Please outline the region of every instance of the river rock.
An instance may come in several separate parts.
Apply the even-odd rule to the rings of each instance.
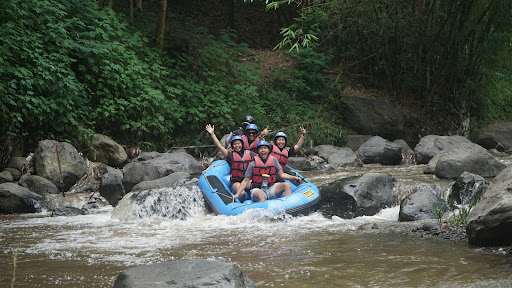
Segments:
[[[512,245],[512,166],[509,166],[498,174],[494,179],[478,203],[472,209],[469,213],[467,220],[466,232],[468,236],[468,242],[473,245],[485,246]]]
[[[12,175],[13,179],[13,181],[18,181],[21,177],[21,171],[18,170],[14,168],[6,168],[2,171],[6,171],[8,172]]]
[[[397,139],[392,142],[398,145],[402,148],[401,150],[402,154],[408,155],[412,155],[414,154],[414,150],[410,148],[410,147],[406,141],[402,139]]]
[[[313,170],[315,167],[311,165],[311,163],[307,158],[303,157],[289,157],[288,159],[287,166],[288,166],[296,170],[304,171]]]
[[[112,213],[112,219],[130,220],[146,218],[157,216],[172,219],[184,220],[204,210],[204,199],[196,183],[172,188],[168,187],[155,189],[131,192],[124,196],[119,202]]]
[[[33,192],[24,187],[18,185],[14,183],[4,183],[0,185],[0,214],[25,213],[32,213],[40,211],[41,206],[40,204],[44,197]]]
[[[201,173],[203,169],[202,165],[193,157],[185,152],[178,151],[180,152],[167,153],[149,152],[145,152],[139,155],[133,162],[129,163],[123,167],[123,175],[124,173],[123,183],[126,192],[131,191],[134,186],[140,182],[158,179],[176,172],[186,172],[192,175]]]
[[[404,133],[404,118],[402,113],[391,105],[381,100],[347,95],[348,97],[341,98],[340,107],[340,112],[343,118],[344,123],[350,128],[360,134],[373,135],[377,135],[387,139],[395,140],[401,138]],[[344,92],[344,94],[350,94],[350,92]]]
[[[51,214],[51,217],[66,216],[71,216],[84,215],[85,213],[85,211],[79,208],[74,207],[70,206],[66,206],[64,207],[58,207],[53,210]]]
[[[157,179],[148,181],[144,181],[137,184],[132,188],[132,191],[138,191],[170,187],[174,188],[184,183],[188,180],[190,180],[190,174],[185,172],[176,172],[167,176]]]
[[[125,150],[121,145],[116,142],[111,138],[105,135],[100,134],[96,134],[93,138],[90,149],[89,158],[91,161],[103,163],[107,165],[115,167],[119,167],[123,165],[127,160],[128,156]]]
[[[3,183],[8,182],[12,182],[14,181],[11,173],[7,171],[3,171],[1,172],[0,173],[0,184]]]
[[[364,215],[372,216],[379,212],[383,208],[395,206],[397,203],[397,194],[396,179],[390,176],[376,173],[368,173],[361,176],[357,176],[340,179],[320,186],[319,188],[321,195],[322,202],[320,211],[329,216],[336,215],[343,218],[352,218]]]
[[[441,151],[445,150],[458,144],[465,143],[473,143],[465,137],[456,135],[454,136],[445,136],[431,135],[427,135],[421,139],[414,149],[415,153],[415,159],[417,164],[427,164],[435,155]]]
[[[441,209],[443,213],[447,211],[448,207],[445,200],[436,195],[440,193],[435,189],[439,190],[439,187],[425,184],[417,186],[414,192],[402,199],[400,203],[399,221],[413,221],[431,219],[436,219],[434,212],[437,209]]]
[[[7,166],[5,167],[10,168],[14,168],[18,170],[18,171],[22,171],[24,163],[25,163],[26,159],[25,157],[11,157],[8,162]]]
[[[41,195],[46,193],[47,194],[56,194],[60,193],[57,186],[53,183],[47,179],[44,178],[36,175],[26,175],[18,184],[36,193]]]
[[[502,122],[489,125],[480,129],[473,134],[470,138],[477,144],[478,144],[487,149],[496,149],[499,151],[512,150],[512,122]]]
[[[494,177],[501,171],[506,168],[507,165],[494,158],[485,148],[473,143],[463,143],[444,150],[440,155],[435,167],[435,175],[440,178],[445,179],[455,179],[460,176],[463,172],[468,172],[479,175],[483,177]]]
[[[397,165],[401,163],[402,157],[401,146],[385,139],[379,136],[374,136],[360,146],[357,152],[363,163],[367,164],[374,163],[378,163],[384,165]]]
[[[61,189],[59,170],[55,146],[59,147],[58,148],[60,163],[64,187],[64,190],[67,191],[86,173],[87,165],[85,160],[71,144],[63,142],[59,142],[52,140],[43,140],[38,143],[38,146],[35,151],[35,160],[36,174],[49,180]]]
[[[479,200],[487,189],[489,184],[483,177],[470,173],[464,171],[457,179],[452,186],[450,190],[448,198],[453,200],[456,204],[468,205],[474,202]]]
[[[225,263],[213,260],[199,259],[193,259],[189,260],[182,260],[162,263],[158,263],[131,268],[120,272],[114,283],[114,288],[128,287],[133,288],[143,288],[150,287],[154,288],[175,287],[202,287],[206,288],[215,287],[235,287],[239,288],[250,287],[257,287],[253,282],[240,268],[237,264],[233,264]]]
[[[353,151],[357,151],[358,148],[364,143],[374,136],[375,135],[347,135],[346,138],[346,144],[345,146],[353,150]]]
[[[99,188],[100,195],[106,199],[109,203],[111,205],[115,207],[118,203],[124,196],[125,192],[123,184],[123,171],[106,165],[99,166],[99,170],[102,175],[100,183]]]
[[[352,150],[352,149],[345,147],[338,149],[335,153],[334,153],[329,156],[328,160],[328,164],[335,166],[362,166],[361,162],[357,156]]]
[[[326,160],[333,154],[341,149],[342,148],[332,145],[319,145],[312,148],[313,152],[313,154],[317,155],[322,158]]]

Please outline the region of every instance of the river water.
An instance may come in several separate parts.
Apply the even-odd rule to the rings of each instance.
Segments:
[[[109,206],[94,210],[93,214],[68,217],[48,217],[48,213],[0,216],[0,287],[10,287],[13,271],[16,276],[13,287],[111,287],[120,271],[133,266],[183,259],[212,259],[225,262],[236,262],[259,287],[512,287],[512,257],[469,245],[464,241],[422,238],[410,231],[423,223],[398,223],[399,206],[385,209],[375,216],[365,216],[354,219],[326,218],[316,212],[308,216],[294,217],[278,214],[247,213],[236,217],[216,216],[209,214],[204,206],[190,199],[201,196],[197,185],[168,191],[181,197],[182,205],[177,205],[189,215],[183,220],[154,217],[135,220],[120,220],[111,218],[113,208]],[[444,198],[453,181],[437,179],[431,175],[423,174],[424,165],[396,166],[365,165],[359,168],[349,168],[328,172],[307,172],[302,174],[317,185],[339,178],[371,172],[393,175],[398,181],[399,196],[404,197],[417,185],[423,183],[438,185]],[[68,195],[66,201],[84,201],[85,195]],[[13,268],[13,255],[18,251],[16,270]],[[55,194],[52,205],[63,205]],[[503,157],[502,161],[512,165],[511,157]]]

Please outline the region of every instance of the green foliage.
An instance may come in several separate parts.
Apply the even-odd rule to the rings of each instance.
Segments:
[[[435,207],[433,211],[434,216],[440,226],[442,224],[442,220],[445,213],[445,211],[443,207]]]
[[[486,1],[482,0],[462,1],[448,1],[440,0],[424,2],[398,0],[394,1],[371,0],[367,1],[272,1],[267,8],[274,8],[294,2],[301,8],[301,17],[298,23],[286,30],[286,34],[279,47],[289,44],[300,35],[293,31],[306,31],[318,37],[323,49],[330,49],[336,57],[335,62],[344,78],[372,89],[386,90],[399,100],[422,101],[426,110],[443,103],[447,110],[455,112],[465,119],[469,115],[481,122],[487,115],[492,119],[510,119],[511,97],[508,89],[511,85],[511,79],[494,79],[494,72],[511,76],[511,52],[512,19],[511,0]],[[302,46],[294,44],[294,50]],[[504,104],[506,109],[497,108]]]
[[[104,133],[127,145],[139,145],[144,148],[163,150],[174,144],[188,144],[195,140],[187,135],[196,135],[209,122],[217,124],[222,128],[231,129],[235,124],[235,118],[253,109],[260,109],[257,96],[258,67],[240,61],[248,51],[245,45],[235,43],[233,31],[223,31],[216,37],[187,23],[175,27],[173,40],[186,42],[189,49],[185,51],[177,49],[166,55],[152,48],[149,40],[139,33],[130,30],[126,23],[111,10],[100,7],[97,1],[45,0],[11,0],[0,13],[1,38],[0,55],[0,115],[3,124],[1,135],[22,135],[33,141],[29,146],[44,138],[71,141],[86,146],[93,133]]]
[[[262,124],[262,129],[269,126],[273,134],[281,131],[286,133],[290,141],[289,145],[294,145],[300,136],[300,126],[304,125],[308,133],[304,146],[310,146],[329,143],[330,144],[342,146],[345,141],[344,131],[339,120],[334,118],[333,105],[329,102],[330,94],[334,93],[334,82],[325,77],[322,70],[327,67],[330,57],[310,49],[303,49],[290,54],[298,64],[298,69],[293,69],[286,71],[276,69],[270,77],[266,78],[261,85],[260,96],[263,100],[262,107],[264,114],[258,115],[258,125]]]

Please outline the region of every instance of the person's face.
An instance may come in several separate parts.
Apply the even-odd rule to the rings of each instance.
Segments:
[[[270,151],[268,146],[260,146],[258,149],[258,154],[262,160],[266,160],[268,157]]]
[[[250,129],[246,131],[247,137],[248,139],[252,141],[256,139],[257,135],[256,137],[257,131],[253,129]]]
[[[232,146],[234,151],[236,152],[240,152],[242,150],[243,144],[241,140],[236,140],[232,142]]]
[[[286,139],[283,137],[277,137],[276,140],[276,144],[280,149],[281,147],[281,149],[285,147],[286,143]]]

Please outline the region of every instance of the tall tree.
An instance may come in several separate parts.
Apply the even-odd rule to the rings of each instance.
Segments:
[[[167,12],[167,0],[161,0],[160,3],[160,11],[157,25],[156,36],[156,45],[158,49],[162,50],[163,48],[165,29],[166,18]]]

